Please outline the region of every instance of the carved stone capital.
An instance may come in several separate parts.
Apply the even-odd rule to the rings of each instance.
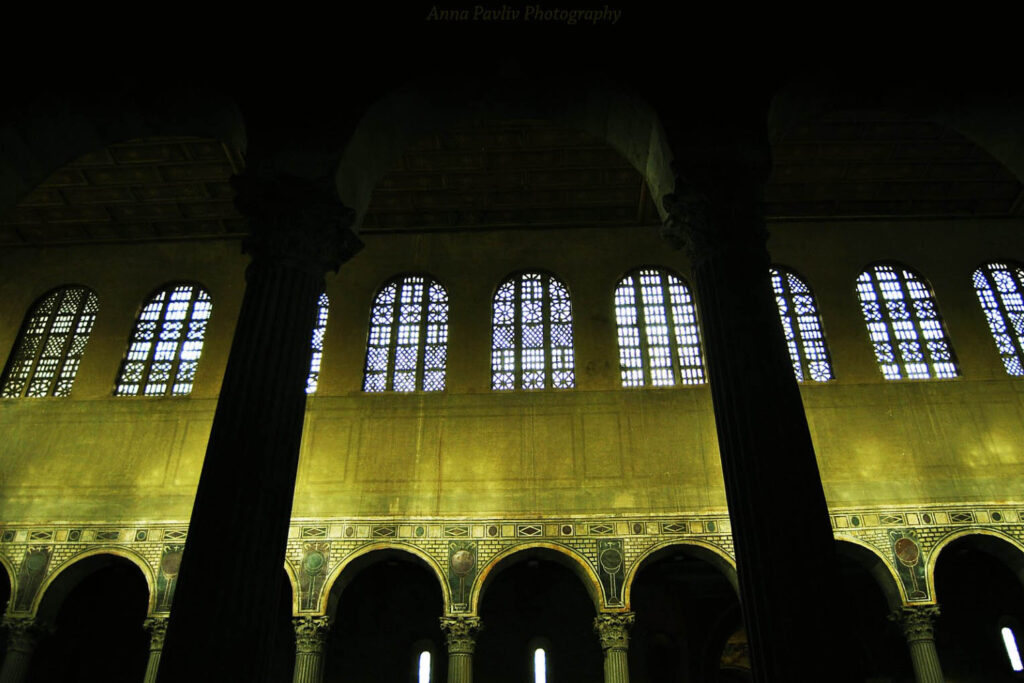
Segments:
[[[31,654],[35,648],[39,638],[45,634],[47,629],[36,621],[34,617],[26,615],[4,615],[2,624],[8,629],[8,652],[19,652],[27,654]]]
[[[909,606],[904,605],[901,610],[892,613],[889,618],[899,623],[908,641],[933,640],[934,636],[934,618],[940,614],[939,605],[931,605]]]
[[[320,277],[328,270],[336,270],[364,246],[351,229],[355,216],[355,212],[342,204],[333,193],[308,180],[294,176],[257,170],[248,170],[243,174],[232,177],[231,183],[236,192],[235,204],[237,209],[249,219],[251,235],[243,241],[243,251],[253,255],[254,261],[268,261],[298,268]]]
[[[301,654],[318,654],[323,652],[323,648],[331,626],[331,618],[327,616],[306,616],[293,617],[293,623],[296,635],[296,653]]]
[[[615,649],[622,650],[628,649],[628,632],[632,627],[635,621],[635,613],[631,612],[621,613],[604,613],[597,616],[594,621],[594,628],[600,639],[603,650]]]
[[[440,624],[447,637],[447,645],[449,653],[473,654],[476,635],[483,626],[479,617],[465,616],[447,616],[440,618]]]
[[[144,628],[150,635],[150,651],[158,651],[162,650],[168,623],[168,616],[154,616],[146,619],[143,623]]]
[[[733,194],[725,193],[713,199],[680,181],[675,192],[664,196],[663,203],[666,213],[660,232],[661,236],[676,250],[684,247],[694,267],[714,256],[726,256],[739,251],[764,250],[768,235],[765,227],[762,204],[758,198],[740,193]]]

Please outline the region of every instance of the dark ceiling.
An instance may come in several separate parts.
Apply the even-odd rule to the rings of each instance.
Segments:
[[[361,230],[366,233],[604,226],[650,226],[660,219],[639,173],[611,147],[588,134],[537,121],[503,121],[460,127],[427,136],[413,145],[376,186]],[[830,220],[869,217],[1003,217],[1024,214],[1022,184],[986,152],[957,133],[938,124],[883,113],[847,112],[827,116],[795,127],[773,148],[774,170],[766,189],[766,214],[769,220],[816,218]],[[84,156],[60,169],[0,220],[0,246],[18,245],[236,237],[244,232],[244,221],[234,208],[228,179],[243,165],[239,156],[218,142],[194,138],[163,138],[121,143]]]

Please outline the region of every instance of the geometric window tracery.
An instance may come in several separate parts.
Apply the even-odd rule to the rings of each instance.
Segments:
[[[328,316],[329,300],[326,293],[322,293],[318,299],[316,324],[313,331],[311,344],[312,350],[310,369],[307,381],[306,394],[314,394],[317,390],[323,351],[323,345]]]
[[[552,275],[536,272],[524,272],[510,277],[499,285],[494,295],[492,314],[492,389],[502,391],[518,390],[569,389],[575,386],[574,353],[571,302],[568,290],[563,283]]]
[[[821,322],[814,297],[807,284],[793,271],[780,267],[771,267],[770,274],[785,338],[796,377],[798,382],[809,380],[823,382],[833,379],[833,375],[830,358],[823,334]]]
[[[670,386],[678,384],[703,384],[706,380],[694,300],[687,285],[677,276],[663,269],[643,268],[630,272],[618,284],[615,291],[615,307],[622,385],[626,387],[653,386]]]
[[[972,278],[975,289],[1006,371],[1010,376],[1024,376],[1024,367],[1021,360],[1024,353],[1024,267],[1006,262],[992,262],[982,266],[975,271]]]
[[[92,290],[81,286],[64,286],[47,293],[33,305],[26,316],[15,347],[3,375],[2,394],[3,398],[61,396],[69,395],[98,311],[98,297]]]
[[[137,319],[115,386],[115,396],[182,396],[191,393],[203,345],[206,328],[212,309],[212,303],[208,293],[197,285],[185,283],[167,285],[157,292],[146,302]]]
[[[887,380],[943,378],[955,378],[959,373],[952,346],[931,291],[918,274],[900,264],[878,264],[862,272],[857,280],[857,291],[872,345],[881,371]]]
[[[386,283],[376,296],[372,307],[363,388],[367,392],[382,392],[441,391],[445,390],[448,331],[448,296],[444,287],[429,277],[421,275],[406,275]]]

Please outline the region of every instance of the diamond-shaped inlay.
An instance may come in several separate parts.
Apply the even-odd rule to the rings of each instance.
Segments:
[[[29,537],[29,541],[40,541],[51,540],[53,537],[53,530],[38,530],[30,532]]]
[[[901,525],[905,524],[904,516],[893,514],[887,515],[883,515],[879,515],[879,521],[881,525],[888,526]]]
[[[385,525],[383,526],[375,526],[372,531],[372,535],[375,537],[395,537],[397,534],[397,528],[393,525]]]
[[[518,536],[522,536],[533,537],[542,535],[543,529],[542,525],[530,524],[523,525],[517,525],[516,530]]]
[[[593,524],[589,525],[589,533],[593,535],[605,535],[613,533],[614,529],[610,524]]]
[[[120,535],[120,531],[116,530],[105,530],[101,531],[96,531],[96,540],[118,540]]]
[[[453,526],[445,526],[443,534],[447,537],[464,537],[469,535],[469,527],[465,525],[457,525]]]
[[[166,530],[164,533],[164,540],[180,540],[185,538],[187,534],[187,530]]]
[[[973,512],[955,512],[950,514],[950,519],[951,523],[973,523],[975,520]]]
[[[323,538],[327,536],[327,526],[315,526],[313,527],[302,527],[301,532],[301,538]]]
[[[662,523],[662,533],[686,533],[688,530],[688,525],[684,522],[678,521],[676,522],[668,522]]]

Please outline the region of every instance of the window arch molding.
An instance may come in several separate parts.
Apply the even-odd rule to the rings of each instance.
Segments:
[[[977,296],[992,339],[996,346],[1006,373],[1011,376],[1024,376],[1024,264],[1011,259],[989,259],[979,265],[971,271],[972,285]]]
[[[43,293],[31,303],[24,317],[0,380],[2,398],[37,397],[64,397],[69,395],[98,313],[99,303],[96,292],[85,285],[70,283],[57,286]]]
[[[444,284],[430,274],[422,272],[406,272],[390,277],[375,291],[371,301],[362,390],[368,393],[392,392],[407,393],[415,391],[434,392],[446,389],[449,294]]]
[[[688,281],[674,269],[659,265],[647,264],[634,267],[623,273],[614,283],[612,309],[619,352],[620,376],[623,387],[697,385],[707,383],[705,354],[694,292]],[[644,303],[644,288],[653,286],[659,294],[655,295],[649,306]],[[657,273],[658,284],[644,284],[643,278],[649,278]]]
[[[920,272],[904,263],[892,260],[883,260],[867,264],[856,277],[855,289],[879,369],[886,380],[950,379],[960,376],[959,365],[932,287]]]
[[[510,272],[498,282],[491,292],[491,389],[498,391],[565,389],[575,388],[575,348],[571,290],[562,278],[547,269],[529,268]],[[540,287],[531,287],[530,298],[524,298],[524,282],[535,281]],[[538,311],[533,297],[540,294]]]
[[[806,277],[799,271],[787,265],[772,262],[769,270],[774,295],[780,310],[780,318],[787,347],[796,377],[798,381],[828,382],[835,378],[831,356],[826,339],[818,298]],[[777,282],[776,273],[780,276]]]
[[[206,328],[212,312],[212,298],[204,286],[196,281],[178,280],[165,283],[152,290],[144,299],[135,317],[125,353],[115,381],[114,396],[185,396],[191,393],[205,339]]]

